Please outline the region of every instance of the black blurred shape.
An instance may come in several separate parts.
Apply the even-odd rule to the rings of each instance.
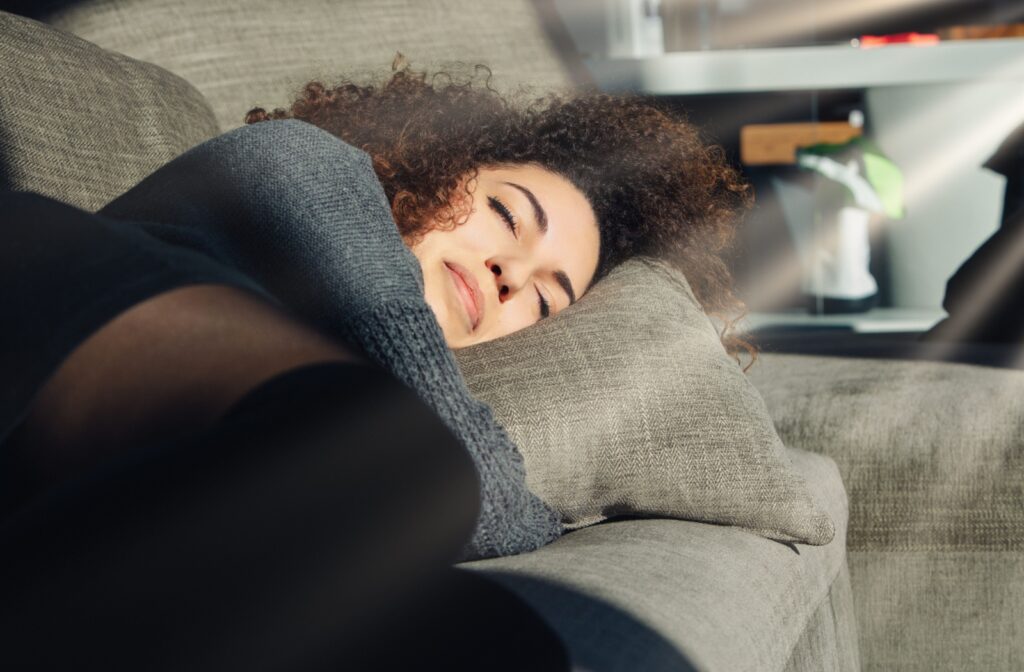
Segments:
[[[948,280],[943,306],[950,315],[925,335],[925,339],[965,342],[1024,344],[1024,122],[1003,141],[997,152],[983,165],[1006,176],[1006,183],[1001,226]]]

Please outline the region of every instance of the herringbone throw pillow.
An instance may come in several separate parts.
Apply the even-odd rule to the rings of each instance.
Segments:
[[[472,391],[489,405],[524,454],[529,487],[559,512],[571,530],[617,516],[667,517],[739,526],[771,539],[819,545],[828,543],[834,535],[833,521],[812,498],[801,476],[792,468],[762,398],[733,359],[727,355],[709,318],[704,314],[682,274],[656,261],[634,260],[620,265],[571,308],[530,328],[496,340],[456,351],[456,357]]]

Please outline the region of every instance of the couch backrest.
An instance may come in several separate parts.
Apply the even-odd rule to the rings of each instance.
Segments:
[[[208,103],[188,82],[156,66],[104,50],[75,36],[21,16],[0,12],[0,186],[40,193],[91,211],[97,210],[157,168],[189,148],[217,134],[217,124]]]
[[[575,82],[557,40],[552,40],[552,13],[536,0],[90,0],[75,2],[45,17],[47,21],[101,46],[161,66],[193,83],[211,103],[223,132],[242,125],[245,112],[257,105],[269,109],[288,106],[304,83],[317,78],[329,84],[341,75],[361,77],[388,72],[396,51],[402,52],[415,68],[435,68],[451,62],[484,63],[492,68],[494,88],[509,90],[525,84],[543,92],[571,87]]]

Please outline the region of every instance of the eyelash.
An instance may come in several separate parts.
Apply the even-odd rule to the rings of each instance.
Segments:
[[[538,291],[541,319],[547,318],[550,314],[550,308],[548,303]]]
[[[501,200],[493,196],[489,196],[488,199],[492,208],[500,215],[514,235],[518,236],[518,224],[514,216]]]
[[[505,222],[507,226],[514,236],[518,238],[518,224],[513,214],[501,200],[494,196],[489,196],[488,200],[492,209],[496,211]],[[541,320],[550,316],[550,305],[538,291],[538,297]]]

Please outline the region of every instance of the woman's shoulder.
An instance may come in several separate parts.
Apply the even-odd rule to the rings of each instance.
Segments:
[[[265,121],[243,126],[226,132],[195,148],[207,148],[215,151],[248,152],[259,152],[268,158],[285,162],[296,161],[305,161],[311,158],[326,160],[342,158],[344,165],[373,171],[372,158],[365,152],[326,130],[308,122],[295,119]]]

